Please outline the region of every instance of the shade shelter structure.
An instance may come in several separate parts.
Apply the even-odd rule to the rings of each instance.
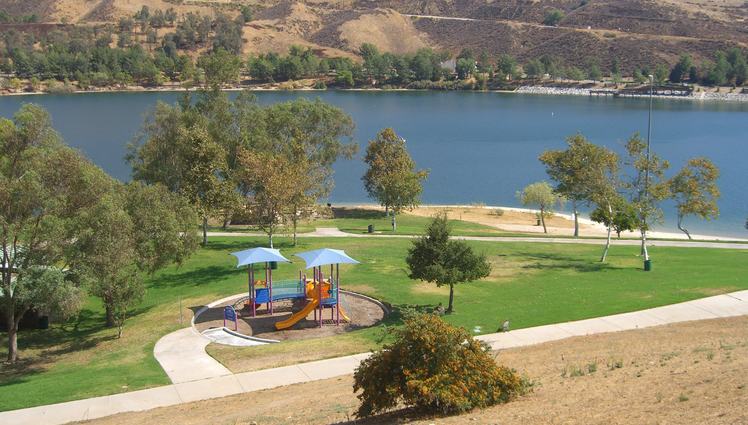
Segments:
[[[261,263],[265,263],[265,280],[268,291],[268,305],[269,313],[273,315],[272,278],[272,269],[269,265],[273,262],[292,262],[282,255],[278,249],[258,247],[232,253],[230,254],[236,257],[238,261],[237,268],[245,266],[248,266],[248,292],[252,317],[256,316],[256,296],[254,272],[254,264]]]
[[[317,282],[317,287],[320,292],[318,295],[320,301],[318,306],[319,312],[318,316],[320,328],[322,325],[322,314],[323,304],[322,287],[321,283],[323,278],[322,266],[330,265],[330,283],[334,283],[335,293],[335,303],[336,325],[340,324],[340,297],[339,264],[360,264],[360,262],[350,257],[342,250],[325,248],[294,254],[305,261],[307,268],[314,268],[314,281]]]

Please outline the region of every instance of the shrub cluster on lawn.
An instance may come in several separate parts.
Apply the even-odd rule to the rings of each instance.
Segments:
[[[473,338],[467,330],[450,325],[434,314],[416,314],[406,319],[403,327],[395,331],[395,341],[376,352],[359,366],[354,375],[354,391],[361,391],[357,398],[362,402],[357,412],[358,417],[369,416],[402,405],[413,407],[420,411],[447,414],[467,411],[477,407],[481,408],[509,401],[526,387],[523,381],[513,370],[496,364],[485,344]]]

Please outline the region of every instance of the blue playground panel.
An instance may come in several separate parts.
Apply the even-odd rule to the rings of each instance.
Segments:
[[[272,298],[273,302],[288,299],[306,299],[306,289],[305,285],[297,280],[285,280],[273,282],[273,294]],[[269,288],[255,288],[255,304],[265,304],[269,302]],[[337,301],[333,290],[332,297],[323,298],[322,303],[323,306],[331,306],[336,305]]]

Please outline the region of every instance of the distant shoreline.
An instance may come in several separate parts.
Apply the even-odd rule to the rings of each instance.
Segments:
[[[521,86],[514,90],[446,90],[424,89],[394,88],[356,88],[344,89],[336,88],[316,89],[311,87],[291,88],[266,87],[254,85],[223,88],[224,92],[250,91],[263,92],[400,92],[459,92],[482,93],[495,93],[533,95],[568,96],[591,96],[591,88],[575,88],[552,86]],[[52,95],[77,94],[132,93],[166,93],[197,92],[201,88],[189,88],[165,86],[153,87],[131,86],[124,88],[98,89],[92,90],[75,90],[67,92],[48,92],[44,91],[26,92],[0,93],[0,97]],[[688,96],[653,95],[656,99],[740,103],[748,102],[748,93],[723,93],[699,92]],[[649,95],[629,95],[630,98],[647,98]]]

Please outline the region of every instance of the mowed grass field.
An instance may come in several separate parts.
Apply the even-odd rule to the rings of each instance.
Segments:
[[[478,242],[469,242],[477,250],[486,254],[494,266],[491,276],[481,281],[459,285],[456,290],[455,313],[445,318],[451,323],[484,333],[494,332],[503,320],[510,319],[513,329],[643,309],[748,288],[748,276],[745,272],[748,256],[747,251],[691,248],[650,248],[655,270],[643,273],[637,247],[612,247],[608,264],[597,263],[601,247],[596,245]],[[8,410],[169,384],[168,379],[152,355],[153,345],[162,336],[188,324],[193,312],[207,302],[244,291],[246,271],[234,267],[235,261],[229,252],[264,244],[265,238],[225,237],[211,239],[208,247],[200,250],[179,268],[173,267],[158,273],[149,280],[146,297],[127,322],[122,339],[115,339],[116,331],[104,328],[103,310],[99,301],[91,297],[79,316],[62,325],[54,325],[47,331],[22,331],[19,338],[21,362],[15,366],[0,365],[0,410]],[[234,371],[266,368],[288,363],[366,351],[378,347],[386,326],[398,324],[397,310],[407,306],[427,310],[447,301],[447,289],[408,280],[405,259],[411,240],[387,238],[301,238],[298,247],[291,247],[288,239],[277,239],[277,246],[290,258],[296,252],[323,247],[343,249],[363,264],[341,267],[341,287],[376,297],[392,305],[396,313],[379,326],[333,337],[244,349],[211,345],[208,351]],[[304,263],[300,261],[291,264],[281,264],[274,276],[279,279],[294,278]],[[0,355],[5,356],[7,341],[2,333]]]

